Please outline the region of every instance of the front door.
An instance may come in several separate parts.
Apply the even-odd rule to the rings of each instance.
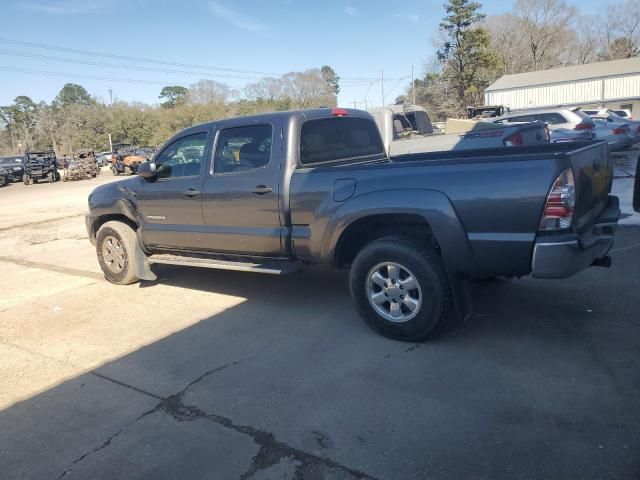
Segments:
[[[206,161],[209,155],[210,132],[206,128],[199,132],[191,132],[173,141],[160,152],[155,159],[158,175],[152,180],[140,180],[140,185],[135,189],[139,210],[144,218],[141,231],[144,244],[155,248],[200,250],[206,247],[202,209],[201,189]]]
[[[282,252],[279,196],[280,160],[283,156],[280,123],[271,123],[231,126],[217,132],[212,168],[205,177],[202,189],[203,213],[209,251],[264,256],[280,256]]]

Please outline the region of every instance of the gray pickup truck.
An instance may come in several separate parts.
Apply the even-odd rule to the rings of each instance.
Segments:
[[[592,265],[607,266],[619,215],[618,198],[610,195],[612,167],[604,142],[425,153],[388,158],[374,120],[367,112],[347,109],[312,109],[221,120],[185,129],[162,146],[151,161],[141,164],[137,176],[100,186],[90,194],[86,225],[106,279],[119,285],[156,278],[149,266],[167,264],[282,274],[295,271],[305,264],[325,264],[335,268],[350,268],[349,285],[354,304],[369,326],[384,336],[411,341],[422,340],[453,308],[464,318],[472,312],[467,279],[530,274],[539,278],[564,278]]]

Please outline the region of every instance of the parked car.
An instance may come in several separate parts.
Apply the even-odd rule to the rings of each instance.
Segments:
[[[634,141],[630,134],[629,124],[625,123],[607,121],[607,119],[605,119],[594,117],[594,121],[596,124],[596,139],[606,141],[609,147],[610,151],[614,152],[624,150],[629,148],[634,145]]]
[[[0,186],[6,186],[10,181],[9,173],[6,169],[1,166],[0,167]]]
[[[397,155],[435,151],[460,150],[542,144],[550,143],[546,126],[540,122],[524,124],[498,126],[486,122],[462,121],[466,126],[460,133],[450,134],[442,134],[434,133],[426,111],[419,111],[415,110],[405,113],[403,106],[373,108],[367,110],[373,117],[381,134],[386,153],[391,156]],[[408,118],[407,113],[413,117],[413,122]],[[429,121],[420,121],[420,117],[425,118]]]
[[[560,129],[582,131],[594,138],[594,133],[595,125],[590,117],[578,108],[557,107],[555,108],[535,109],[523,111],[513,111],[500,117],[489,119],[495,123],[500,123],[504,124],[515,123],[540,121],[546,123],[552,135],[554,131]]]
[[[632,112],[628,109],[611,109],[610,112],[622,118],[624,118],[628,120],[633,120]]]
[[[595,115],[590,118],[597,120],[602,120],[607,122],[613,125],[626,125],[630,128],[629,134],[633,140],[633,144],[640,142],[640,121],[635,121],[626,119],[618,116],[614,114],[608,114],[604,115]]]
[[[594,135],[593,131],[589,130],[571,130],[563,128],[558,128],[550,131],[550,142],[553,143],[578,142],[581,141],[590,141],[593,139]]]
[[[24,156],[20,155],[15,155],[13,156],[0,157],[0,166],[4,168],[7,173],[9,181],[21,181],[23,177],[24,171]]]
[[[111,164],[111,160],[112,156],[110,153],[106,154],[107,153],[99,153],[96,159],[97,162],[99,167],[103,167],[108,165]]]
[[[632,120],[633,118],[630,110],[626,109],[609,109],[605,108],[593,109],[581,109],[584,113],[590,116],[600,116],[615,115],[622,118],[626,120]]]
[[[149,265],[168,264],[279,274],[295,271],[307,264],[324,264],[337,268],[350,268],[349,287],[355,306],[370,327],[384,336],[411,341],[421,340],[454,308],[464,318],[471,313],[466,279],[530,274],[538,278],[564,278],[592,265],[607,266],[620,211],[617,197],[609,196],[614,171],[604,141],[585,145],[565,144],[413,154],[389,158],[374,119],[366,112],[348,109],[311,109],[220,120],[188,128],[171,138],[150,161],[140,164],[137,176],[99,186],[89,195],[86,224],[90,241],[95,244],[99,263],[106,278],[116,285],[156,279]]]

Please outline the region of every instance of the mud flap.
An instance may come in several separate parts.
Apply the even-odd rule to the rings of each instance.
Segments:
[[[151,271],[147,257],[141,248],[138,241],[135,241],[134,261],[135,273],[140,280],[153,281],[157,280],[157,276]]]
[[[450,285],[454,301],[456,312],[460,320],[465,321],[470,318],[473,313],[473,304],[469,285],[469,281],[465,278],[455,275],[449,275]]]

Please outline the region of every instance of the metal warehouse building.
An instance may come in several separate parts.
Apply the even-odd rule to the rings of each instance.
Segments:
[[[599,106],[618,109],[631,109],[634,113],[634,117],[640,117],[640,58],[625,59],[588,64],[503,76],[485,90],[485,105],[503,105],[513,110],[563,105]]]

